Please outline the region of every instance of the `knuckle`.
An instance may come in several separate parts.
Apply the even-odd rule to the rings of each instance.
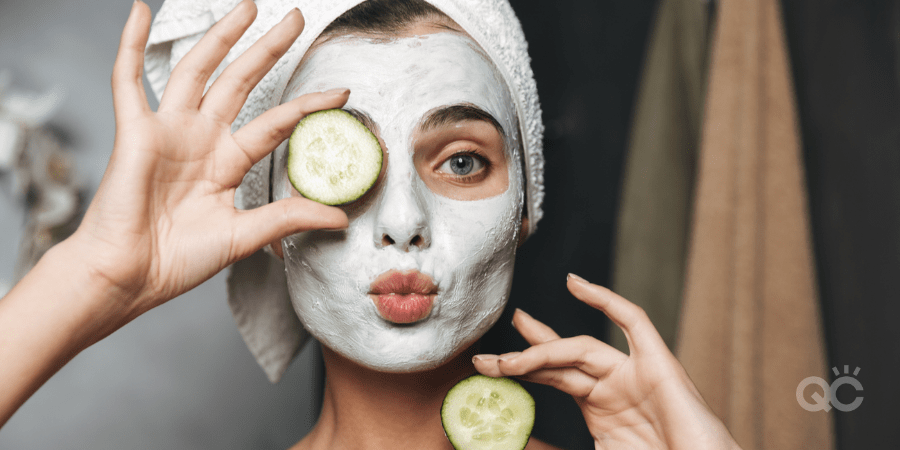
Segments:
[[[328,106],[322,93],[315,92],[313,93],[309,93],[297,98],[299,104],[297,110],[301,117],[305,117],[305,116],[321,110]]]
[[[289,202],[284,202],[280,216],[281,220],[280,226],[277,233],[284,236],[297,232],[298,229],[297,222],[302,220],[302,215],[300,211]]]
[[[630,329],[640,326],[649,322],[649,317],[644,309],[630,302],[623,306],[623,324]]]
[[[277,46],[270,43],[262,43],[262,49],[265,56],[269,59],[275,60],[279,59],[282,55],[281,49]]]
[[[246,73],[236,74],[230,70],[237,70],[230,67],[218,79],[218,83],[225,83],[225,91],[230,98],[237,99],[242,99],[239,101],[243,102],[255,86],[255,83],[250,79]],[[217,91],[216,95],[220,95],[222,93]]]
[[[172,75],[171,79],[184,79],[190,83],[197,86],[205,86],[210,74],[208,71],[193,65],[187,65],[183,62],[177,65]]]
[[[578,348],[577,358],[579,362],[583,363],[587,362],[588,357],[596,348],[599,343],[597,339],[592,336],[586,335],[583,335],[573,338],[575,344]]]
[[[584,346],[593,344],[595,340],[592,336],[586,335],[580,335],[573,338],[572,338],[574,342],[580,346]]]
[[[636,324],[642,324],[650,322],[649,316],[643,308],[637,305],[632,304],[632,313],[633,319]]]
[[[187,70],[187,74],[190,79],[190,81],[199,86],[205,86],[211,74],[208,70],[203,69],[199,68],[191,68]]]
[[[245,76],[241,76],[234,80],[233,83],[236,91],[244,95],[250,92],[255,86],[254,81],[249,78]]]
[[[309,102],[311,98],[303,96],[300,104],[298,108],[298,112],[301,117],[304,117],[318,110]]]
[[[537,366],[542,367],[549,365],[552,361],[551,355],[547,352],[541,352],[537,354],[538,358],[537,359]]]
[[[592,336],[582,335],[575,338],[579,348],[576,358],[576,362],[583,364],[587,362],[589,356],[594,348],[597,341]]]
[[[553,385],[561,385],[564,381],[564,377],[561,371],[552,370],[548,371],[546,375],[549,382]]]
[[[287,130],[280,127],[274,126],[270,126],[265,131],[266,137],[272,145],[277,145],[281,143],[287,136]]]
[[[232,46],[232,44],[226,36],[219,30],[213,27],[207,35],[210,37],[212,45],[220,49],[229,50]]]

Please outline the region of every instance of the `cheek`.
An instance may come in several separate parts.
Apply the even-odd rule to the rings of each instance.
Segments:
[[[309,232],[285,238],[285,258],[290,297],[295,310],[308,330],[319,340],[333,341],[356,335],[360,327],[360,323],[368,318],[365,291],[366,286],[362,285],[363,276],[355,274],[363,267],[362,262],[371,259],[366,257],[369,252],[361,253],[358,246],[341,233],[325,232]]]
[[[439,206],[432,215],[433,229],[436,235],[450,247],[450,251],[464,251],[469,258],[480,259],[505,247],[509,240],[515,238],[515,223],[513,219],[517,209],[511,200],[512,195],[508,192],[488,199],[471,201],[461,201],[439,197],[437,202]]]
[[[351,226],[346,230],[337,232],[323,231],[310,231],[285,238],[285,260],[288,265],[289,280],[295,274],[298,281],[332,286],[348,284],[348,280],[364,279],[365,274],[356,273],[365,268],[364,261],[371,260],[371,249],[357,237],[362,233],[360,229],[351,222]]]
[[[430,218],[433,240],[432,251],[442,256],[444,264],[437,263],[456,275],[452,278],[466,278],[465,283],[472,287],[479,285],[484,278],[488,278],[499,272],[511,270],[511,263],[515,253],[517,238],[517,217],[520,211],[518,189],[508,189],[503,194],[487,199],[472,201],[463,201],[434,196],[433,208]],[[440,278],[444,278],[443,274],[435,273]]]
[[[432,250],[443,256],[435,264],[444,271],[436,270],[436,276],[446,289],[439,305],[440,310],[433,324],[435,333],[442,335],[439,346],[447,347],[450,353],[482,336],[498,319],[508,299],[512,279],[517,237],[517,228],[515,220],[520,211],[518,189],[508,189],[505,193],[488,199],[473,201],[461,201],[438,197],[435,202],[436,210],[433,216],[434,244]]]

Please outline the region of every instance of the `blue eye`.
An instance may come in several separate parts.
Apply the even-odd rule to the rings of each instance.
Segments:
[[[444,162],[440,168],[440,170],[446,173],[452,173],[459,176],[466,176],[475,173],[484,168],[484,163],[478,157],[465,153],[460,153],[452,156]]]

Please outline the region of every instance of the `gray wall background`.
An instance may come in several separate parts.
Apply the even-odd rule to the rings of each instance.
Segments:
[[[313,391],[315,385],[314,346],[308,346],[278,385],[270,385],[239,337],[226,302],[224,274],[220,274],[198,288],[145,315],[79,355],[48,382],[0,429],[0,449],[248,449],[287,448],[308,432],[316,418]],[[121,31],[132,4],[130,0],[0,0],[0,68],[12,69],[14,86],[41,91],[59,83],[68,94],[51,123],[67,135],[81,176],[90,194],[95,192],[112,148],[114,127],[110,79]],[[0,192],[0,283],[11,283],[24,221],[23,208]],[[147,2],[155,14],[163,1],[151,0]]]

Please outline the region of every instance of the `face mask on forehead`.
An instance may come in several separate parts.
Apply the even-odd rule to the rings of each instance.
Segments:
[[[540,108],[524,35],[508,0],[426,0],[454,21],[478,43],[493,63],[512,95],[514,110],[518,117],[518,133],[524,153],[525,199],[529,224],[526,234],[532,234],[540,218],[543,195],[542,125]],[[281,260],[260,251],[230,268],[228,279],[228,300],[242,336],[271,381],[278,380],[309,336],[295,314],[288,291],[285,267]],[[292,8],[299,6],[307,22],[304,31],[285,56],[281,58],[253,91],[233,125],[236,130],[278,104],[284,96],[286,86],[312,43],[332,21],[362,0],[256,0],[258,17],[221,64],[221,68],[232,62],[269,30]],[[154,19],[145,56],[145,72],[156,97],[160,98],[172,69],[213,24],[233,8],[236,0],[166,0]],[[241,209],[253,208],[269,202],[272,158],[268,157],[253,167],[237,190],[234,203]],[[421,201],[432,197],[432,204],[455,201],[429,192],[423,186],[410,183],[409,193]],[[472,207],[473,202],[455,200],[464,212]],[[218,71],[209,79],[211,84],[217,76]],[[504,132],[511,134],[504,121]],[[359,92],[353,91],[351,102]],[[510,177],[509,186],[515,185]]]
[[[514,102],[493,64],[468,36],[448,32],[384,41],[350,38],[333,39],[315,49],[289,82],[283,102],[307,93],[343,86],[352,90],[346,107],[370,118],[386,148],[388,167],[365,201],[344,207],[352,221],[347,231],[317,231],[298,234],[282,240],[291,301],[306,329],[326,346],[366,367],[393,372],[422,370],[440,365],[480,337],[495,322],[508,298],[524,197]],[[489,176],[506,182],[500,188],[472,186],[467,200],[452,199],[442,185],[445,177],[431,172],[431,166],[416,163],[434,149],[417,141],[426,118],[435,111],[456,105],[469,105],[496,119],[502,130],[496,151],[498,162]],[[273,188],[275,200],[297,194],[285,177],[285,144],[276,151]],[[450,123],[440,145],[464,150],[475,144],[460,123]],[[403,276],[415,279],[404,285]],[[406,292],[405,296],[380,295]],[[489,132],[499,133],[489,124]]]

